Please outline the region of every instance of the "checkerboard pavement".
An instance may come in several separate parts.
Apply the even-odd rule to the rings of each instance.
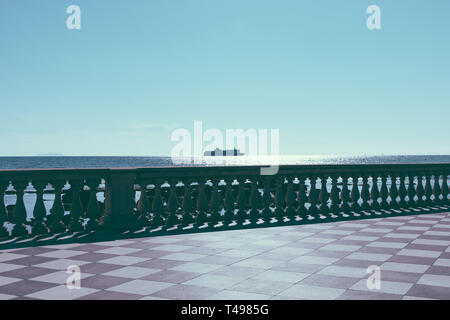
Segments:
[[[0,299],[228,299],[450,299],[450,212],[410,216],[405,216],[294,226],[287,226],[154,237],[91,243],[80,243],[0,250]],[[367,289],[366,282],[369,276],[366,269],[372,265],[380,266],[381,275],[381,289]],[[68,277],[67,268],[73,265],[79,266],[81,273],[81,289],[67,289],[66,282]]]

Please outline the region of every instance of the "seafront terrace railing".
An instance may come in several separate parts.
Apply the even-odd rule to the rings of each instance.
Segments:
[[[105,232],[113,234],[126,232],[153,233],[174,231],[179,232],[201,230],[222,230],[232,228],[309,223],[432,212],[450,209],[449,186],[450,164],[375,164],[371,165],[282,165],[275,176],[260,175],[260,166],[187,167],[107,169],[0,170],[0,238],[7,238],[53,234]]]

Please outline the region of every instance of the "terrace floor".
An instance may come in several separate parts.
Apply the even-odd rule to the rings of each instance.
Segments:
[[[254,299],[450,299],[450,212],[305,225],[277,227],[153,237],[90,243],[80,243],[0,250],[0,299]],[[66,282],[68,277],[67,268],[73,265],[79,266],[81,273],[81,289],[67,289]],[[371,274],[367,274],[367,268],[373,265],[379,266],[381,274],[381,289],[367,289],[366,282]]]

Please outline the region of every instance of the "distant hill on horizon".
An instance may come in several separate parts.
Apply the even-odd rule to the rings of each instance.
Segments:
[[[54,156],[64,156],[63,154],[59,153],[46,153],[42,154],[38,154],[37,156],[39,157]]]

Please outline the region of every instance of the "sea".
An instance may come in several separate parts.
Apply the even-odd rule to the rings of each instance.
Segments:
[[[407,164],[420,163],[450,163],[450,155],[389,155],[367,156],[341,156],[319,155],[282,155],[275,158],[273,157],[265,162],[264,158],[259,158],[243,156],[229,157],[203,157],[200,159],[173,159],[170,157],[103,156],[39,156],[17,157],[0,157],[0,169],[33,169],[56,168],[99,168],[162,167],[180,166],[241,165],[252,165],[273,164],[275,160],[279,165],[304,165],[327,164],[398,164],[403,163]]]

